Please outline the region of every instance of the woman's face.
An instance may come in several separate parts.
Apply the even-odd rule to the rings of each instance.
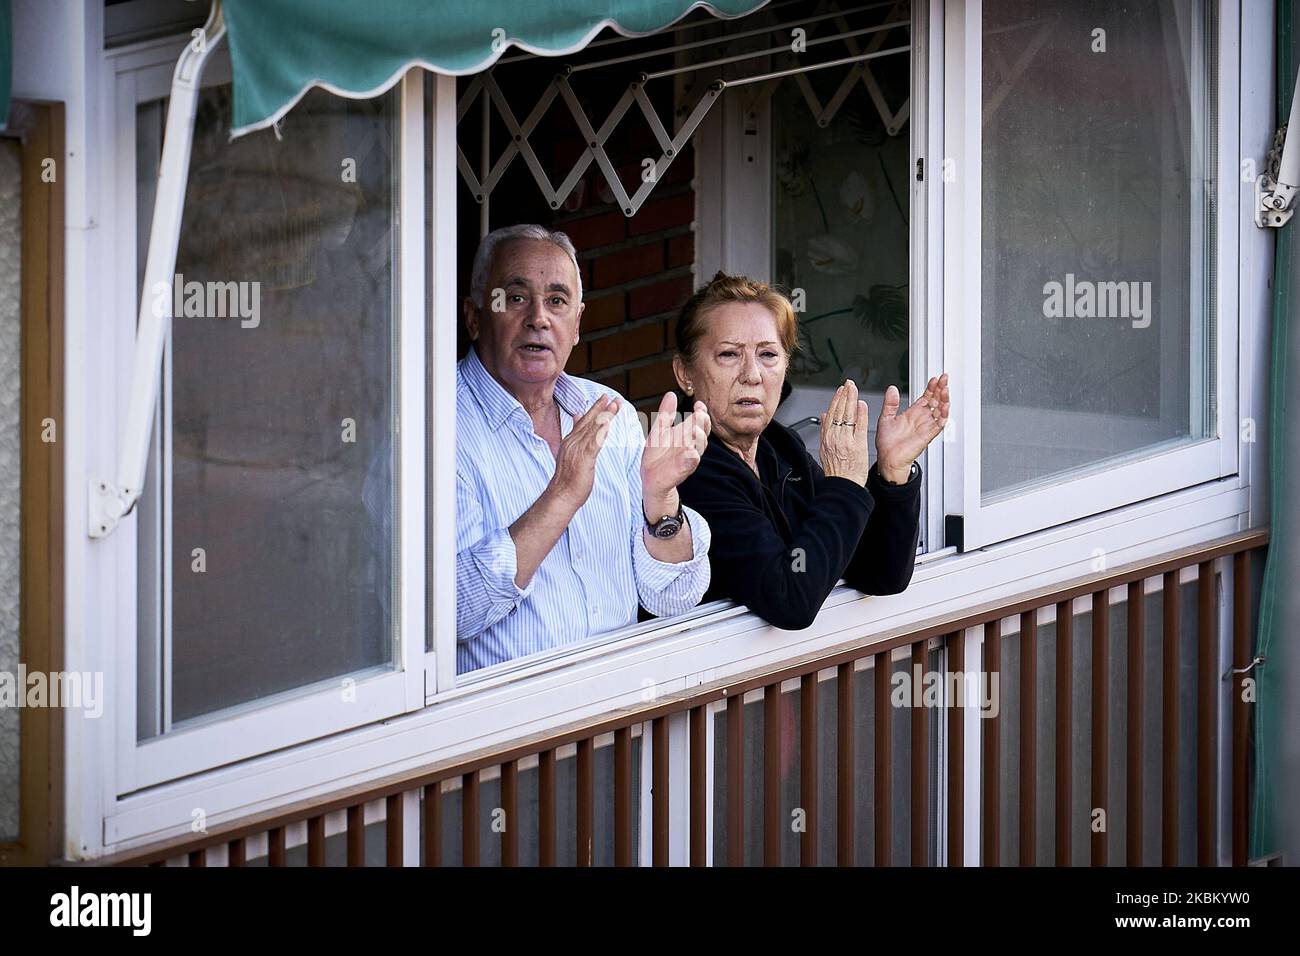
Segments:
[[[788,362],[775,317],[763,304],[748,302],[729,302],[709,309],[703,316],[704,332],[697,341],[694,357],[688,362],[677,359],[674,364],[679,384],[689,397],[705,402],[713,422],[713,431],[728,445],[750,446],[776,413]]]

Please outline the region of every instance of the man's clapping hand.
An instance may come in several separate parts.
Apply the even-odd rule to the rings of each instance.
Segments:
[[[642,457],[641,472],[644,505],[647,516],[653,519],[666,514],[675,514],[678,507],[676,487],[695,471],[706,446],[712,423],[704,402],[696,402],[693,411],[676,424],[672,425],[677,409],[676,394],[670,391],[665,394],[651,425]]]

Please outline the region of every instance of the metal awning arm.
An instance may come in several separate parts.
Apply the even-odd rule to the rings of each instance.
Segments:
[[[207,59],[225,34],[221,0],[213,0],[209,20],[180,55],[174,72],[168,111],[132,362],[130,402],[119,445],[116,481],[94,477],[89,478],[88,509],[88,533],[91,538],[105,537],[135,505],[140,496],[147,466],[151,433],[160,382],[161,360],[172,313],[174,276],[201,76]]]
[[[1293,91],[1288,122],[1284,132],[1279,130],[1278,138],[1283,142],[1275,141],[1272,151],[1281,150],[1275,179],[1271,168],[1267,169],[1256,178],[1254,191],[1255,195],[1255,220],[1258,227],[1265,228],[1279,228],[1290,220],[1294,212],[1293,205],[1297,194],[1300,190],[1300,147],[1297,143],[1297,124],[1300,119],[1300,83]]]

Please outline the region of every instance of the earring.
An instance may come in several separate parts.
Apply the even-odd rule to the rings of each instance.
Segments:
[[[686,391],[688,395],[693,393],[693,386],[689,383],[687,383]]]

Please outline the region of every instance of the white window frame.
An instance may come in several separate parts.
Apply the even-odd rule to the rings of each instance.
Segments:
[[[398,517],[393,524],[398,542],[392,666],[371,668],[217,712],[147,740],[137,741],[136,719],[138,622],[136,601],[119,602],[113,671],[104,678],[124,705],[116,709],[114,795],[120,795],[406,713],[424,707],[426,654],[425,561],[426,496],[425,473],[426,364],[425,359],[424,117],[422,73],[413,70],[398,87],[397,254],[394,266],[394,297],[398,347],[394,359],[394,502]],[[121,320],[120,334],[133,341],[137,303],[136,106],[169,96],[173,71],[182,46],[171,38],[105,53],[106,71],[112,80],[115,137],[114,190],[110,227],[115,233],[114,315]],[[223,48],[213,52],[202,76],[203,87],[231,81],[228,52]],[[139,509],[118,527],[114,544],[136,555]],[[123,594],[136,593],[133,559],[122,572]],[[348,702],[343,701],[343,679],[351,677]],[[170,474],[170,460],[165,452],[162,475]],[[108,424],[115,435],[121,424],[120,417]],[[168,628],[165,620],[160,625],[165,646]]]
[[[963,515],[963,549],[973,549],[1238,473],[1239,449],[1237,270],[1221,267],[1216,270],[1217,396],[1214,436],[1163,451],[1139,452],[1108,467],[1101,463],[1076,476],[1062,476],[1038,486],[981,500],[981,457],[981,266],[982,0],[954,0],[946,6],[945,160],[951,162],[956,178],[944,192],[943,330],[946,354],[954,357],[952,384],[957,441],[945,477],[946,495],[953,512]],[[1217,90],[1213,91],[1218,107],[1216,204],[1219,211],[1214,251],[1218,264],[1229,265],[1237,260],[1241,211],[1238,183],[1240,67],[1236,41],[1240,20],[1239,0],[1219,0]]]
[[[429,356],[429,624],[437,654],[424,654],[429,691],[425,708],[127,794],[117,786],[113,721],[70,721],[68,846],[88,858],[190,834],[194,807],[204,807],[209,828],[399,773],[410,772],[645,705],[647,686],[659,697],[777,667],[800,655],[825,653],[848,642],[869,654],[871,641],[915,628],[927,620],[1065,581],[1095,569],[1099,546],[1112,567],[1259,525],[1266,517],[1267,500],[1258,484],[1267,471],[1262,441],[1243,447],[1240,473],[959,555],[949,548],[923,555],[907,593],[870,598],[844,587],[833,592],[813,626],[797,633],[771,628],[743,608],[711,605],[669,622],[640,625],[553,657],[515,662],[509,671],[455,687],[454,665],[454,531],[453,522],[438,518],[455,512],[450,463],[454,458],[455,292],[455,80],[437,76],[431,129],[433,169]],[[84,472],[109,473],[129,382],[135,294],[134,231],[118,220],[134,221],[134,200],[95,201],[117,188],[112,170],[135,145],[114,115],[114,76],[142,65],[172,64],[181,40],[133,68],[126,60],[148,54],[148,44],[106,56],[87,50],[87,75],[73,96],[99,115],[87,123],[82,156],[69,156],[72,182],[80,169],[91,184],[86,227],[70,236],[69,302],[99,303],[103,287],[114,290],[113,308],[100,319],[78,318],[88,310],[70,309],[70,368],[86,369],[85,389],[70,378],[70,415],[83,414],[87,428],[68,428],[71,505],[84,502],[75,485]],[[136,565],[135,521],[128,521],[110,538],[89,542],[83,515],[69,507],[69,581],[68,620],[87,624],[83,638],[73,626],[66,655],[69,669],[103,669],[110,688],[123,666],[134,673]],[[1240,259],[1241,355],[1241,409],[1259,421],[1267,405],[1266,368],[1271,236],[1244,231]],[[1241,139],[1257,163],[1272,138],[1272,58],[1262,56],[1242,61]],[[930,115],[922,125],[914,99],[913,122],[927,129],[927,159],[943,155],[943,90],[945,31],[944,0],[928,0],[929,39]],[[1240,31],[1220,47],[1221,64],[1237,52],[1239,36],[1262,35],[1272,28],[1271,3],[1244,7]],[[930,277],[941,276],[943,221],[930,215],[925,261]],[[110,694],[105,717],[125,709],[134,735],[135,700]],[[926,344],[928,367],[942,367],[943,339]],[[926,314],[942,309],[939,284],[932,280]],[[942,207],[938,183],[925,191],[930,210]],[[967,666],[978,659],[978,641],[967,640]],[[90,262],[78,261],[74,250],[85,247]],[[686,828],[686,814],[677,814],[673,826]],[[967,826],[967,857],[976,849]],[[674,768],[685,754],[678,740]]]

